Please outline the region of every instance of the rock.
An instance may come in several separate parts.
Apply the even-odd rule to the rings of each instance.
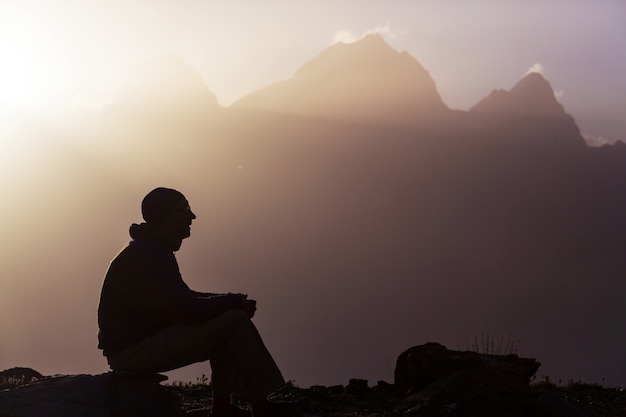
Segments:
[[[617,416],[626,416],[626,393],[625,393],[621,395],[615,400],[614,409],[614,415]]]
[[[23,417],[107,417],[111,416],[120,417],[179,417],[182,413],[175,397],[159,383],[168,378],[158,374],[124,374],[110,372],[105,374],[95,375],[78,375],[47,378],[36,382],[0,392],[0,416]]]
[[[413,347],[404,352],[398,357],[394,374],[395,384],[401,394],[409,394],[417,392],[439,379],[453,375],[461,371],[475,373],[477,377],[489,383],[502,382],[519,387],[527,387],[531,379],[541,364],[533,359],[520,358],[516,355],[509,355],[505,356],[497,355],[480,354],[475,352],[465,352],[449,350],[439,343],[428,343],[423,345]]]
[[[30,368],[22,367],[15,367],[0,372],[0,390],[14,387],[20,385],[31,383],[43,378],[43,375],[36,371]]]
[[[560,396],[539,396],[530,388],[530,380],[541,365],[533,359],[520,358],[516,355],[493,355],[449,350],[439,343],[429,343],[424,345],[413,347],[401,354],[398,358],[395,371],[395,385],[401,395],[406,396],[394,410],[408,416],[457,415],[490,415],[502,417],[549,416],[578,417],[587,415]]]
[[[577,408],[558,394],[553,392],[547,392],[542,394],[536,399],[534,400],[534,404],[541,412],[540,416],[561,417],[588,417],[588,414]]]
[[[379,380],[374,388],[376,391],[380,393],[393,394],[396,392],[395,387],[394,385],[382,380]]]
[[[363,395],[368,392],[369,388],[368,387],[368,381],[363,379],[350,379],[348,384],[346,388],[346,393],[353,395]]]

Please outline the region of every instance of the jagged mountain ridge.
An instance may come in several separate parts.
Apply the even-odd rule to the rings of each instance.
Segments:
[[[352,44],[337,43],[329,47],[301,67],[292,78],[272,85],[248,95],[233,104],[233,107],[288,114],[292,113],[314,115],[352,120],[376,120],[393,122],[403,118],[419,118],[421,114],[441,113],[447,109],[438,92],[434,80],[418,61],[406,52],[399,53],[389,46],[380,35],[370,35]]]
[[[140,63],[133,68],[112,102],[106,109],[108,113],[132,115],[141,114],[169,118],[182,116],[199,118],[206,117],[222,109],[214,93],[209,90],[198,71],[188,64],[179,55],[171,54]]]
[[[262,117],[279,116],[284,119],[281,123],[290,124],[283,117],[305,117],[324,121],[335,120],[391,127],[425,127],[446,137],[464,137],[487,136],[496,140],[544,142],[548,145],[580,146],[585,144],[576,123],[556,99],[549,83],[540,74],[528,74],[509,91],[497,90],[475,105],[469,112],[449,110],[439,95],[435,82],[428,72],[416,59],[406,52],[398,52],[388,45],[380,35],[371,35],[351,44],[338,43],[327,48],[302,66],[292,78],[271,85],[249,94],[227,108],[221,107],[198,73],[177,56],[171,56],[153,61],[137,68],[110,108],[119,114],[140,113],[146,115],[161,115],[162,119],[184,118],[196,121],[215,121],[226,114],[245,110],[249,118],[253,112]]]

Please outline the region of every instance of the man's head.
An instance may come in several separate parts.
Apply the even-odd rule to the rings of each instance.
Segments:
[[[175,251],[179,248],[183,239],[190,236],[190,228],[192,220],[196,218],[195,214],[191,210],[189,204],[183,194],[176,190],[159,186],[147,194],[142,201],[142,214],[145,222],[154,228],[157,232],[160,238],[171,244]]]

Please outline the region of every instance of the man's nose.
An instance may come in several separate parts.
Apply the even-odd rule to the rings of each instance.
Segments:
[[[190,209],[189,212],[191,219],[196,219],[196,216]]]

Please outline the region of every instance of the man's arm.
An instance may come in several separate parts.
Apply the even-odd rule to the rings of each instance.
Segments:
[[[247,298],[247,294],[238,293],[232,294],[234,293],[224,293],[226,294],[212,293],[201,292],[190,290],[193,295],[198,298],[203,298],[203,299],[221,296],[224,295],[236,295],[240,297],[242,301],[241,307],[248,315],[251,319],[253,317],[256,311],[256,300],[252,300]]]
[[[195,291],[190,290],[186,283],[182,280],[177,263],[172,253],[165,252],[161,253],[148,251],[143,251],[135,265],[137,269],[134,275],[138,277],[141,282],[140,286],[143,290],[146,304],[151,306],[162,317],[168,317],[169,320],[190,323],[208,320],[229,309],[241,309],[244,298],[237,294],[212,294],[207,297],[197,297]]]
[[[241,308],[247,313],[250,318],[253,318],[257,308],[256,307],[256,302],[255,300],[244,298],[246,299],[243,299]]]
[[[193,295],[194,297],[201,298],[208,298],[221,295],[228,294],[234,294],[238,295],[244,299],[247,298],[247,294],[235,293],[217,293],[201,292],[193,290],[189,290]]]
[[[198,291],[190,290],[193,295],[198,298],[206,298],[214,296],[220,294],[218,293],[199,292]]]

